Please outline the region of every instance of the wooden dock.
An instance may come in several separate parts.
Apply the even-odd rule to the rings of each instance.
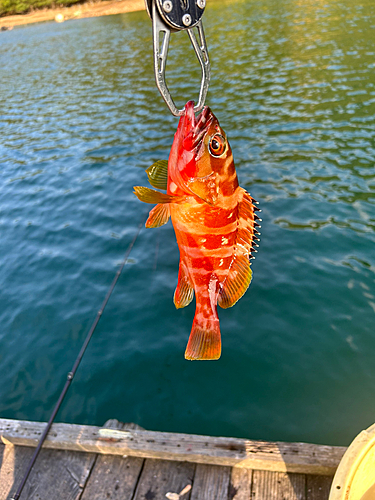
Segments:
[[[147,431],[133,424],[123,424],[113,419],[102,428],[92,426],[57,423],[53,426],[21,496],[20,500],[236,500],[327,500],[333,476],[346,448],[300,443],[267,442],[233,438],[214,437]],[[0,500],[10,500],[17,488],[44,427],[45,423],[0,419]]]

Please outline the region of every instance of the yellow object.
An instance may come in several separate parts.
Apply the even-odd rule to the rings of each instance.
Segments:
[[[341,461],[334,477],[330,493],[329,500],[375,500],[375,424],[366,430],[362,431],[354,440],[348,448]]]

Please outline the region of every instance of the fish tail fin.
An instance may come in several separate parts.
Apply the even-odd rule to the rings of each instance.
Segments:
[[[220,358],[221,352],[221,340],[219,320],[218,317],[204,318],[202,313],[196,313],[194,319],[192,328],[185,353],[185,358],[189,360],[216,360]]]

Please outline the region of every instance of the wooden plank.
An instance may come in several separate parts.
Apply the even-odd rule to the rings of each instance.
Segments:
[[[121,430],[145,430],[144,428],[135,423],[124,423],[115,419],[110,419],[108,420],[107,420],[103,427],[103,428],[107,428]]]
[[[110,499],[114,500],[131,499],[133,497],[144,462],[142,458],[113,455],[97,455],[97,458],[80,500],[95,500]],[[124,424],[114,419],[106,422],[105,427],[116,429],[141,429],[135,424]]]
[[[22,497],[31,500],[48,500],[52,499],[79,500],[95,459],[94,454],[62,450],[42,450],[33,468],[23,491]],[[0,481],[0,498],[4,500],[15,493],[24,474],[34,449],[29,448],[17,447],[8,444],[6,452],[6,458],[1,467],[5,474],[6,482]]]
[[[191,500],[228,500],[229,484],[231,471],[230,467],[211,465],[197,464],[191,496]]]
[[[91,452],[173,460],[284,472],[295,472],[312,474],[333,475],[344,453],[347,448],[301,443],[291,443],[256,441],[235,438],[215,437],[136,430],[121,431],[90,426],[58,423],[53,425],[45,444],[45,448],[65,449]],[[45,423],[0,419],[0,436],[11,443],[26,446],[35,446],[45,426]]]
[[[14,486],[16,479],[21,480],[21,475],[26,469],[28,463],[34,451],[34,448],[24,447],[16,447],[10,444],[6,446],[2,444],[1,446],[0,465],[0,500],[6,500],[9,496],[11,491],[15,490],[18,486]]]
[[[231,471],[228,498],[230,500],[249,500],[251,493],[252,477],[253,471],[248,469],[234,467]]]
[[[258,470],[253,472],[252,495],[252,500],[306,500],[306,478],[304,474],[285,473],[265,471],[260,471]]]
[[[194,464],[186,462],[177,462],[151,459],[147,459],[140,477],[134,500],[158,500],[173,497],[173,493],[178,496],[185,487],[192,484],[195,468]],[[190,500],[190,490],[183,496],[183,500]]]
[[[322,476],[306,475],[307,496],[307,500],[328,500],[331,486],[333,479],[333,477],[326,476]]]
[[[82,453],[65,450],[42,450],[36,462],[26,485],[24,496],[30,500],[50,500],[51,498],[65,500],[79,500],[95,460],[95,454],[87,453]]]
[[[109,499],[113,500],[132,499],[143,464],[144,459],[135,457],[123,457],[116,455],[98,455],[95,465],[81,497],[81,500],[96,500]]]

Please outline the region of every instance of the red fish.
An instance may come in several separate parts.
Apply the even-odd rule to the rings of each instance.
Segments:
[[[210,108],[205,107],[197,118],[193,112],[194,103],[190,100],[185,107],[185,113],[180,119],[168,161],[158,161],[147,170],[151,186],[167,189],[166,193],[138,186],[133,189],[140,201],[157,204],[150,213],[145,227],[157,227],[166,223],[171,216],[180,253],[178,283],[174,295],[174,303],[177,308],[185,307],[192,301],[195,291],[196,299],[196,310],[192,328],[185,354],[186,360],[217,359],[221,356],[221,339],[217,303],[224,309],[233,306],[243,295],[249,286],[252,278],[251,259],[258,239],[257,204],[247,191],[239,186],[231,149],[225,133]]]

